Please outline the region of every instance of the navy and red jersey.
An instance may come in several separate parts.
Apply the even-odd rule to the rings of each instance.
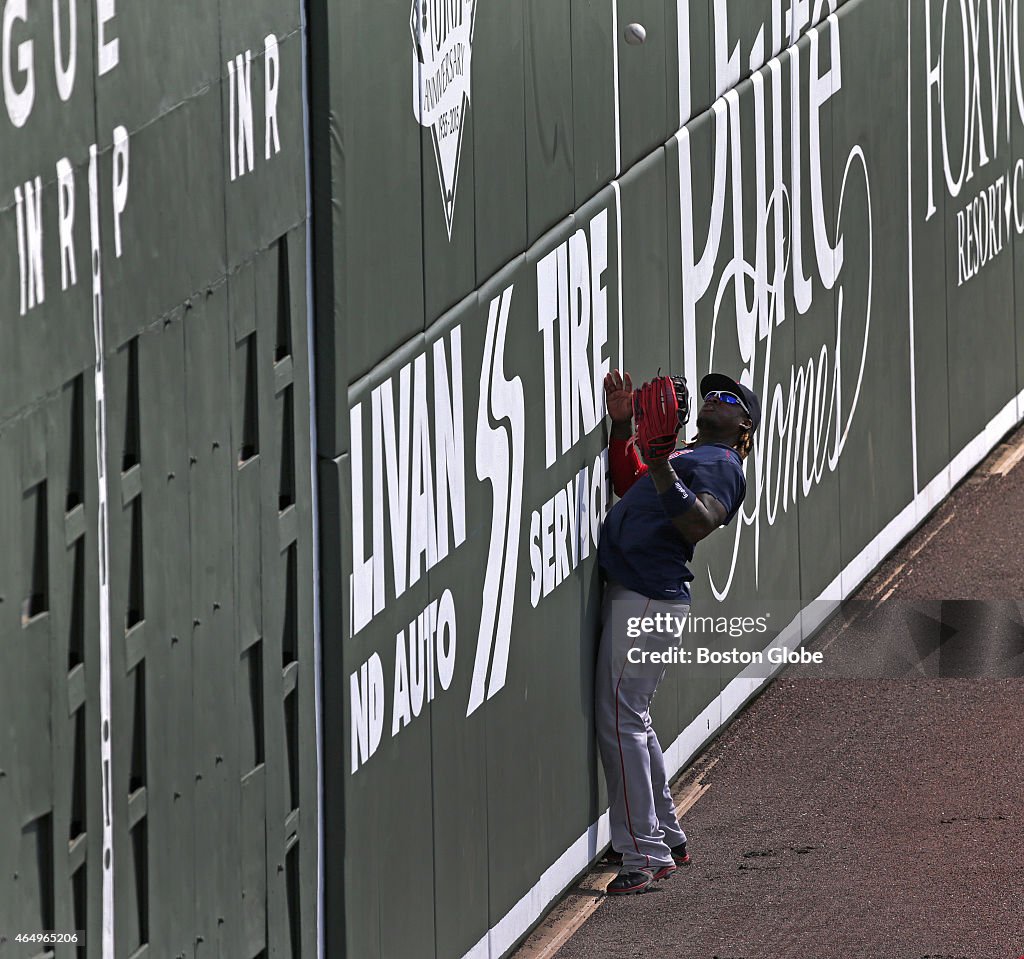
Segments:
[[[664,510],[654,483],[633,445],[626,440],[612,439],[609,446],[609,462],[613,488],[621,498],[606,515],[599,544],[598,560],[607,577],[636,592],[654,599],[689,601],[689,583],[694,577],[687,564],[693,559],[694,545],[685,540]],[[723,444],[712,443],[684,448],[673,453],[668,461],[683,484],[695,494],[711,493],[728,512],[723,526],[731,522],[747,493],[742,459],[736,450]]]

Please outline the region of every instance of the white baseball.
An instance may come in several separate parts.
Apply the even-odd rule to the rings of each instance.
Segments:
[[[624,29],[624,36],[627,43],[633,45],[641,45],[645,43],[647,33],[645,27],[639,23],[630,23]]]

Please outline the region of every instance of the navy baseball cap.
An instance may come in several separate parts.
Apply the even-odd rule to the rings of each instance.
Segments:
[[[719,390],[733,393],[741,398],[746,406],[752,423],[752,432],[758,428],[761,417],[761,410],[759,398],[751,389],[723,373],[709,373],[700,381],[700,394],[702,399],[710,392]]]

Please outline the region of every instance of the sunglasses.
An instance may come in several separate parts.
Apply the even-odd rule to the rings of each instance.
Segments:
[[[739,397],[733,393],[719,390],[709,392],[704,396],[704,400],[715,399],[730,405],[739,405],[749,416],[749,411],[747,407]]]

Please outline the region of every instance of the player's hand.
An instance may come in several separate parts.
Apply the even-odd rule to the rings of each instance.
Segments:
[[[604,382],[607,409],[610,417],[614,423],[631,424],[633,413],[632,399],[633,389],[632,381],[628,372],[621,374],[617,369],[607,373]]]

